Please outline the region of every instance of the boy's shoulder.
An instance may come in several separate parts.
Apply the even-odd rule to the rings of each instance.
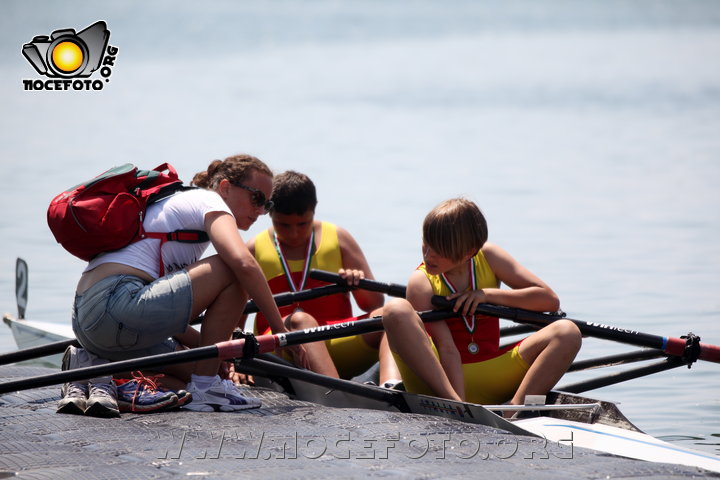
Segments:
[[[505,250],[498,245],[490,242],[486,242],[483,246],[478,253],[479,256],[483,256],[487,260],[491,260],[491,259],[500,257],[506,254]]]
[[[432,286],[429,280],[428,275],[425,270],[419,267],[412,272],[408,281],[408,288],[423,290],[427,290],[432,291]]]
[[[270,233],[271,229],[269,228],[263,230],[255,235],[255,236],[249,239],[246,243],[247,248],[254,254],[255,252],[255,248],[256,244],[265,241],[271,241]]]
[[[431,298],[434,293],[432,285],[423,270],[417,269],[412,272],[412,273],[408,281],[407,292],[407,298],[416,310],[425,310],[432,309]]]

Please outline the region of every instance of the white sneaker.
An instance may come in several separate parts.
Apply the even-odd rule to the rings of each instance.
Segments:
[[[383,383],[382,387],[387,389],[396,390],[402,390],[403,388],[403,381],[400,379],[392,379]]]
[[[192,398],[190,402],[183,406],[183,408],[194,411],[206,412],[219,411],[227,412],[248,409],[257,408],[261,406],[261,400],[257,398],[244,396],[230,380],[220,380],[220,376],[216,376],[214,383],[206,390],[200,390],[192,381],[188,384],[187,391],[191,394]]]

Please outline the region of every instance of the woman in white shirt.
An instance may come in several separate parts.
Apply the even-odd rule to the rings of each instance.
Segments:
[[[73,311],[73,328],[82,346],[97,356],[114,361],[169,352],[179,348],[205,346],[229,339],[241,316],[247,300],[251,297],[268,320],[274,334],[287,331],[262,272],[237,230],[246,230],[271,207],[272,171],[260,160],[247,154],[211,162],[208,169],[195,175],[192,183],[200,188],[180,192],[149,206],[143,224],[146,231],[202,230],[208,234],[210,242],[200,243],[165,242],[161,247],[158,239],[145,239],[113,252],[101,254],[89,263],[78,284]],[[260,400],[243,396],[231,381],[219,378],[220,359],[206,359],[191,364],[175,365],[164,368],[163,384],[174,389],[186,385],[193,399],[183,407],[197,411],[229,411],[258,407]],[[298,346],[290,348],[297,363],[305,366],[315,347]],[[200,333],[189,325],[190,320],[198,316],[205,311]],[[211,242],[217,255],[199,259]]]

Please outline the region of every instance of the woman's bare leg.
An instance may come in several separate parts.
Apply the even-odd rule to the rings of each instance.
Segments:
[[[192,318],[196,317],[205,310],[205,314],[200,331],[199,346],[206,346],[230,339],[234,330],[243,312],[248,296],[235,281],[234,272],[216,255],[199,261],[187,268],[192,284],[193,299],[192,312]],[[217,357],[196,362],[192,373],[205,376],[215,376],[218,372],[221,360]]]

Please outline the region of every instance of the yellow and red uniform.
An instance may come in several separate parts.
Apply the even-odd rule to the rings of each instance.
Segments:
[[[354,336],[327,340],[326,345],[341,377],[349,378],[365,371],[378,360],[378,351],[367,344],[361,336]],[[309,300],[278,308],[283,318],[299,308],[314,317],[320,325],[334,324],[354,320],[349,294],[343,293]],[[255,257],[263,271],[273,294],[291,291],[282,263],[268,229],[255,236]],[[336,226],[328,222],[321,222],[320,243],[310,258],[310,268],[336,272],[343,267],[342,257]],[[295,285],[301,285],[306,260],[286,260]],[[270,333],[270,327],[262,314],[258,313],[255,318],[255,334]],[[312,288],[328,284],[308,277],[303,289]]]
[[[452,318],[445,321],[451,333],[455,344],[460,354],[463,370],[466,401],[484,404],[495,404],[504,402],[511,398],[529,367],[519,354],[519,342],[501,349],[499,347],[499,318],[480,315],[475,315],[475,329],[471,333],[462,317]],[[483,254],[480,250],[472,259],[477,289],[498,288],[499,282]],[[395,354],[406,390],[411,392],[433,395],[432,390]],[[417,269],[424,272],[433,289],[435,295],[447,296],[452,293],[440,275],[433,275],[428,273],[423,263]],[[471,353],[469,345],[473,343],[479,347],[477,353]],[[434,354],[438,355],[433,343]]]

